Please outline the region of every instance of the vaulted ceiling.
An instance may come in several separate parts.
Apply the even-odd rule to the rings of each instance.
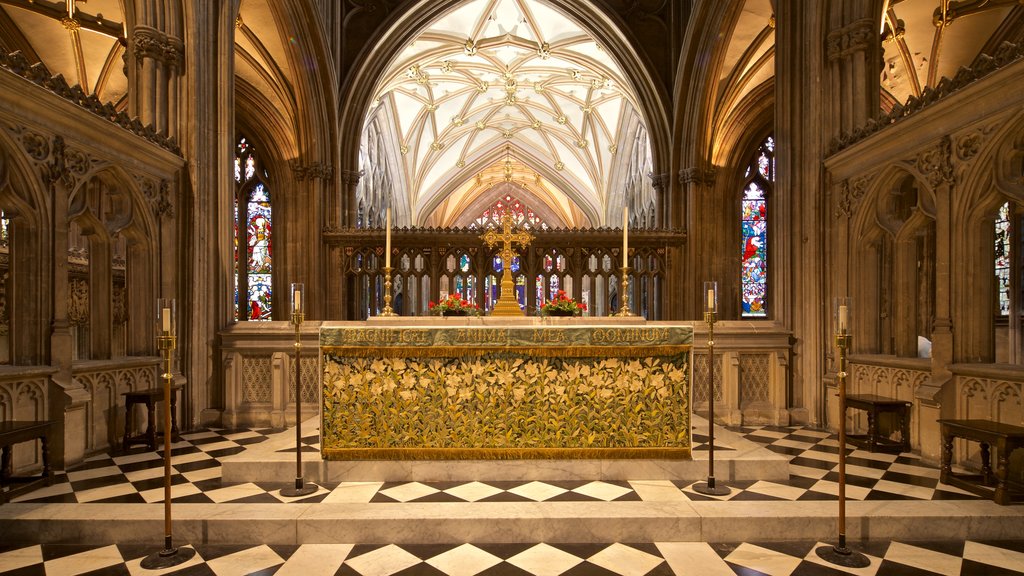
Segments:
[[[403,182],[407,201],[412,222],[446,224],[459,220],[463,209],[493,188],[481,175],[489,173],[510,174],[509,179],[544,199],[565,225],[604,224],[608,203],[620,156],[631,153],[633,145],[649,147],[648,141],[634,142],[642,124],[633,91],[613,58],[580,26],[539,0],[470,0],[433,23],[396,57],[378,85],[376,100],[367,121],[385,121],[400,153],[395,182]]]

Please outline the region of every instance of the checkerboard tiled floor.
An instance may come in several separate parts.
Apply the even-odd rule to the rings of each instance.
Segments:
[[[430,575],[474,575],[653,576],[679,574],[720,575],[827,576],[849,574],[876,576],[959,575],[995,575],[1024,574],[1024,542],[975,542],[907,543],[894,541],[869,543],[861,549],[871,563],[866,569],[842,569],[828,564],[817,555],[816,548],[828,545],[820,542],[750,543],[709,544],[700,542],[629,544],[532,544],[368,545],[334,544],[225,546],[197,546],[194,558],[168,571],[146,571],[140,567],[142,558],[155,551],[139,545],[80,546],[68,545],[40,545],[14,548],[0,547],[0,573],[10,575],[90,574],[94,576],[160,574],[190,575],[343,575],[347,576]]]
[[[421,574],[619,574],[623,575],[694,574],[788,575],[833,574],[896,575],[939,574],[1024,574],[1024,540],[983,542],[967,541],[934,543],[878,541],[855,544],[872,561],[868,568],[855,571],[825,565],[815,552],[818,542],[752,543],[678,543],[374,545],[320,544],[293,546],[197,546],[196,558],[172,571],[176,574],[358,574],[362,575]],[[172,494],[174,502],[256,502],[275,503],[331,501],[347,484],[321,485],[316,493],[300,499],[282,498],[277,490],[288,483],[223,484],[219,460],[293,431],[211,429],[188,434],[172,447]],[[731,483],[731,494],[717,498],[696,494],[686,482],[669,485],[690,500],[836,500],[838,444],[834,435],[805,428],[748,427],[732,431],[790,458],[789,482],[748,481]],[[362,502],[610,501],[641,500],[641,495],[630,482],[430,482],[374,483],[361,488]],[[71,471],[58,474],[57,484],[23,496],[17,501],[82,503],[88,506],[127,502],[156,502],[162,499],[163,454],[138,448],[128,453],[97,456]],[[923,463],[914,454],[882,455],[847,448],[847,497],[852,500],[924,500],[973,499],[977,497],[938,483],[938,470]],[[0,574],[157,574],[140,569],[141,558],[154,551],[138,545],[78,546],[70,545],[12,546],[0,543]],[[303,438],[303,451],[318,451],[317,435]],[[706,438],[694,437],[695,451],[706,449]],[[716,450],[731,450],[716,442]]]
[[[172,501],[184,503],[238,503],[320,502],[344,484],[323,484],[316,493],[302,498],[288,498],[280,496],[281,483],[263,482],[225,485],[221,480],[220,459],[242,452],[248,446],[291,433],[256,429],[230,430],[211,429],[183,435],[181,441],[172,445]],[[742,500],[759,501],[784,500],[837,500],[838,488],[838,441],[829,433],[802,428],[750,427],[733,430],[771,450],[791,457],[789,482],[751,481],[729,483],[730,494],[719,497],[701,495],[692,490],[692,482],[674,482],[689,500]],[[147,503],[163,501],[163,451],[151,452],[140,446],[125,454],[115,453],[93,457],[72,471],[57,474],[55,485],[24,495],[14,501],[85,503]],[[588,481],[512,481],[504,482],[434,482],[380,483],[366,501],[373,503],[416,502],[635,501],[643,499],[627,481],[592,482]],[[924,464],[913,454],[887,455],[848,448],[846,497],[850,500],[927,500],[978,499],[975,495],[938,483],[938,469]],[[303,437],[303,452],[318,452],[318,436]],[[706,450],[706,437],[694,435],[695,451]],[[716,450],[728,451],[732,448],[716,444]],[[294,446],[280,452],[294,452]]]

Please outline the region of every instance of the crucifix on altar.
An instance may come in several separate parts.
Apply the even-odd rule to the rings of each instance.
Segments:
[[[500,254],[502,262],[502,275],[499,298],[490,315],[499,316],[523,316],[524,314],[517,301],[514,282],[511,271],[513,259],[516,255],[512,248],[514,243],[519,243],[524,249],[534,240],[534,236],[528,232],[522,231],[513,233],[513,216],[506,210],[501,217],[502,233],[498,233],[492,228],[479,237],[491,248],[496,244],[502,243]]]

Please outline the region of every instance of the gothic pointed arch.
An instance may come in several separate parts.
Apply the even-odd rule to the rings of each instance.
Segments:
[[[0,210],[4,213],[7,229],[3,249],[6,253],[6,264],[0,272],[0,287],[4,303],[0,323],[6,324],[6,333],[0,337],[4,347],[0,354],[0,364],[28,365],[45,363],[49,330],[51,278],[47,272],[53,259],[49,250],[50,238],[47,195],[34,167],[7,131],[0,131]]]
[[[657,171],[668,165],[667,111],[664,105],[668,98],[663,96],[647,63],[628,46],[624,29],[616,23],[616,18],[588,2],[570,2],[563,0],[544,0],[546,4],[569,17],[593,35],[621,67],[625,76],[637,94],[638,108],[648,124]],[[361,133],[364,121],[363,114],[375,96],[373,90],[391,60],[389,55],[396,54],[431,23],[463,3],[455,0],[425,3],[407,12],[395,11],[376,40],[367,43],[360,66],[351,73],[342,94],[340,125],[342,133]],[[341,161],[343,169],[356,170],[358,159],[358,143],[349,141],[341,143]],[[345,215],[346,221],[351,221],[355,214]]]

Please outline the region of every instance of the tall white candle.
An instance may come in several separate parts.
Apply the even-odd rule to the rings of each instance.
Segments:
[[[710,313],[715,311],[715,297],[713,288],[707,291],[707,309]]]
[[[845,305],[840,305],[838,308],[838,331],[844,334],[847,330],[848,324],[848,307]]]
[[[162,329],[164,333],[170,333],[171,329],[171,309],[167,307],[161,309],[163,310],[161,314],[162,320]]]
[[[623,268],[628,268],[628,206],[624,206],[623,211],[623,251],[622,249],[623,257]]]
[[[301,312],[301,291],[297,289],[294,292],[293,304],[294,308],[294,312],[298,313]]]
[[[386,210],[386,225],[385,223],[386,231],[385,262],[385,267],[390,268],[391,244],[391,210],[389,206]]]

